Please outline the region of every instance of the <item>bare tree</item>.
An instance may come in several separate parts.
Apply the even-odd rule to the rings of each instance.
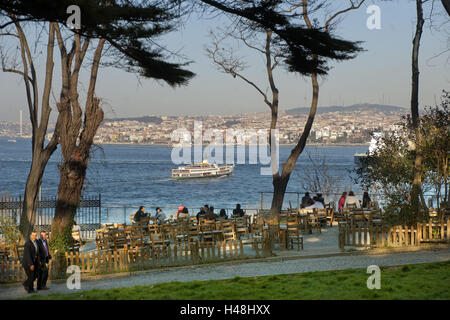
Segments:
[[[228,35],[241,40],[245,45],[251,49],[259,51],[265,58],[265,64],[267,76],[271,93],[271,100],[267,95],[260,87],[241,73],[244,69],[245,65],[240,59],[233,56],[231,49],[225,49],[220,46],[221,41],[217,41],[217,37],[214,37],[213,46],[207,49],[208,54],[214,63],[224,72],[241,79],[256,89],[262,96],[266,105],[268,105],[271,111],[271,123],[270,128],[271,132],[276,128],[278,119],[278,109],[279,93],[274,81],[273,70],[279,65],[281,57],[283,57],[282,50],[278,50],[280,41],[276,38],[273,38],[273,31],[269,28],[264,28],[265,40],[265,46],[259,47],[251,43],[255,37],[254,33],[245,34],[242,30],[247,30],[249,25],[251,26],[255,23],[244,19],[240,21],[241,25],[238,37],[229,32]],[[280,174],[278,167],[274,167],[278,163],[273,152],[271,154],[274,192],[271,207],[271,213],[273,217],[277,218],[282,208],[284,197],[290,177],[294,169],[298,158],[304,149],[313,124],[317,108],[319,91],[318,76],[318,72],[311,72],[311,78],[313,95],[309,114],[301,135],[296,145],[292,151],[286,162],[282,163],[282,169]],[[303,10],[297,16],[302,17],[308,29],[312,31],[317,29],[310,20],[309,13],[317,10],[323,7],[324,2],[303,0],[302,2],[290,4],[289,8],[278,13],[289,14],[296,16],[295,11],[299,9]],[[363,0],[356,4],[352,0],[349,7],[334,14],[325,22],[324,29],[326,33],[330,34],[330,25],[339,17],[348,11],[358,9],[365,0]],[[312,54],[309,58],[313,64],[319,64],[319,59],[324,58],[316,54]],[[273,136],[271,133],[271,145],[273,145]],[[252,31],[256,28],[250,28]],[[310,9],[314,6],[314,10]]]
[[[50,141],[45,146],[45,140],[51,111],[50,102],[50,96],[52,84],[54,62],[53,58],[55,31],[55,23],[48,24],[48,31],[47,54],[45,68],[45,80],[42,95],[42,102],[39,103],[38,77],[26,34],[23,29],[21,24],[14,15],[9,15],[11,26],[15,26],[15,32],[9,31],[0,34],[2,36],[9,36],[17,38],[20,45],[18,49],[20,56],[20,62],[15,60],[4,51],[1,56],[2,70],[5,72],[15,73],[23,78],[32,129],[32,161],[25,188],[23,207],[20,222],[20,229],[23,239],[27,237],[31,231],[35,222],[36,217],[37,199],[45,168],[51,156],[57,148],[58,142],[58,124]]]

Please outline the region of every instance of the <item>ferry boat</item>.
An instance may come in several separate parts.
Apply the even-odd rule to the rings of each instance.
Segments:
[[[357,165],[362,165],[363,162],[366,157],[374,152],[377,147],[377,142],[380,138],[381,136],[381,132],[373,132],[372,137],[369,148],[368,152],[364,153],[355,153],[354,156],[354,163]]]
[[[234,169],[234,165],[229,165],[227,164],[220,166],[216,164],[209,164],[207,160],[204,160],[203,162],[187,166],[181,166],[176,169],[172,169],[172,178],[177,180],[181,179],[200,178],[217,177],[230,175]]]
[[[18,142],[14,139],[9,139],[8,142],[13,143]]]

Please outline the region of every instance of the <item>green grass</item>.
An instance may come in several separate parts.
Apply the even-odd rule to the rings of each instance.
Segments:
[[[450,260],[445,262],[389,267],[381,267],[381,290],[369,290],[366,285],[367,278],[371,275],[366,273],[366,269],[350,269],[338,271],[313,272],[294,274],[244,278],[236,277],[232,279],[203,281],[162,283],[150,286],[141,286],[103,290],[82,291],[69,294],[52,294],[47,296],[35,295],[26,298],[29,299],[86,299],[90,300],[99,299],[113,300],[118,299],[132,300],[147,299],[180,299],[198,300],[254,299],[258,300],[269,299],[279,300],[320,299],[443,299],[450,300]]]

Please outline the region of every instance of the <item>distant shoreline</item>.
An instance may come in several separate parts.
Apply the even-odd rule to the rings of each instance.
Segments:
[[[96,145],[121,145],[144,146],[158,146],[175,147],[170,145],[165,144],[143,143],[139,143],[119,142],[109,142],[105,143],[101,143]],[[317,146],[330,147],[334,146],[338,147],[349,146],[368,146],[371,144],[367,143],[332,143],[328,144],[312,143],[308,143],[307,146]],[[0,136],[0,137],[14,139],[20,138],[21,139],[31,139],[31,137],[22,137],[4,136]],[[296,145],[294,144],[278,144],[281,146],[290,146],[294,147]],[[208,144],[203,144],[202,146],[204,147],[210,145]],[[227,143],[223,145],[228,146]],[[248,144],[244,146],[250,146]],[[235,145],[229,145],[231,146],[237,146]]]
[[[119,143],[109,142],[107,143],[102,143],[99,145],[123,145],[144,146],[157,146],[176,147],[165,144],[160,144],[140,143],[129,143],[121,142]],[[338,147],[347,146],[368,146],[371,144],[367,143],[351,143],[345,144],[341,143],[339,144],[307,144],[307,146],[325,146],[329,147],[334,146]],[[294,144],[278,144],[281,146],[290,146],[294,147],[296,145]],[[208,144],[204,144],[201,146],[208,146]],[[231,146],[237,146],[235,145],[228,145]],[[225,144],[224,144],[224,146],[229,146]],[[244,146],[248,146],[250,145],[246,145]]]

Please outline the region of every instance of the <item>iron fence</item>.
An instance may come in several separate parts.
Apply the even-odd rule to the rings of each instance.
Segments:
[[[81,234],[83,238],[93,238],[95,235],[95,230],[101,228],[102,215],[101,196],[100,194],[97,196],[88,196],[81,199],[76,211],[75,220],[81,229]],[[48,197],[37,201],[36,218],[34,228],[35,231],[50,231],[55,213],[57,198],[55,197]],[[0,217],[9,217],[19,226],[20,218],[23,206],[23,199],[20,195],[19,197],[6,197],[0,198]]]

